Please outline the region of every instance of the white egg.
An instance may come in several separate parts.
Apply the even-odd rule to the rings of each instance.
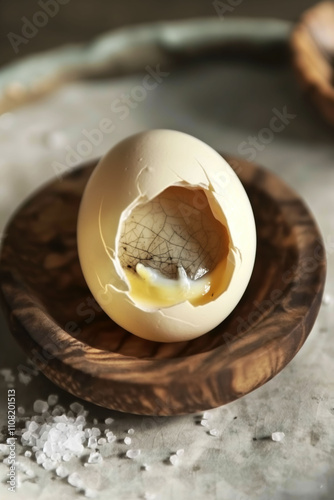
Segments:
[[[94,297],[107,314],[118,324],[132,333],[147,339],[165,342],[183,341],[195,338],[214,328],[228,316],[240,300],[249,282],[254,264],[256,248],[256,233],[252,209],[246,193],[240,181],[226,161],[208,145],[190,135],[170,130],[152,130],[129,137],[115,146],[101,159],[89,180],[82,199],[78,221],[78,251],[83,274]]]

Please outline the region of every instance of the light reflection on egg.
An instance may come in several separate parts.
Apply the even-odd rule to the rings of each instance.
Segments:
[[[100,161],[87,184],[80,207],[78,223],[78,248],[81,267],[87,283],[97,302],[114,321],[132,333],[147,339],[166,342],[190,340],[208,332],[226,318],[235,307],[245,291],[253,269],[256,247],[256,234],[253,213],[246,193],[238,178],[224,159],[208,145],[189,135],[171,130],[151,130],[125,139],[110,150]]]

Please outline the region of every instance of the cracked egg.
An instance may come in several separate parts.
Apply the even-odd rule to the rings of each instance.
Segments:
[[[239,302],[249,282],[255,260],[256,234],[252,209],[245,190],[233,170],[219,154],[203,142],[187,134],[170,130],[153,130],[134,135],[117,144],[101,159],[88,182],[81,203],[78,221],[78,251],[83,274],[92,293],[103,310],[119,325],[137,336],[154,341],[170,342],[190,340],[208,332],[225,319]]]

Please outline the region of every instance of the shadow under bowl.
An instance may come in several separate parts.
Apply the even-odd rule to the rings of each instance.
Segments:
[[[241,301],[227,319],[206,335],[187,342],[164,344],[138,338],[119,327],[99,308],[86,285],[79,263],[76,242],[77,215],[83,191],[96,162],[81,167],[50,183],[29,198],[17,211],[8,224],[0,258],[0,282],[1,298],[12,333],[28,355],[49,379],[72,394],[106,408],[143,415],[177,415],[197,412],[225,404],[248,393],[265,383],[286,366],[302,346],[311,330],[320,307],[326,273],[325,252],[318,228],[303,201],[285,184],[271,172],[242,160],[227,157],[244,185],[252,205],[256,221],[258,244],[255,266],[250,283]]]

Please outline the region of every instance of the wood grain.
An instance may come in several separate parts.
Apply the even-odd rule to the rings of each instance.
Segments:
[[[325,1],[306,11],[302,16],[299,22],[294,29],[291,38],[291,46],[293,58],[293,62],[299,82],[303,90],[311,99],[323,116],[330,124],[334,125],[334,2]]]
[[[124,331],[103,313],[93,299],[85,283],[78,260],[76,244],[76,222],[82,192],[95,164],[84,166],[49,184],[30,198],[14,215],[8,225],[0,259],[1,298],[12,332],[20,344],[48,378],[61,387],[77,396],[102,406],[126,412],[149,415],[173,415],[197,412],[227,403],[259,387],[280,371],[296,354],[307,338],[319,310],[325,279],[325,252],[319,231],[311,215],[301,199],[279,179],[267,170],[241,160],[229,158],[245,187],[254,210],[258,235],[257,259],[251,281],[241,301],[231,315],[212,332],[189,342],[166,344],[147,341]]]

